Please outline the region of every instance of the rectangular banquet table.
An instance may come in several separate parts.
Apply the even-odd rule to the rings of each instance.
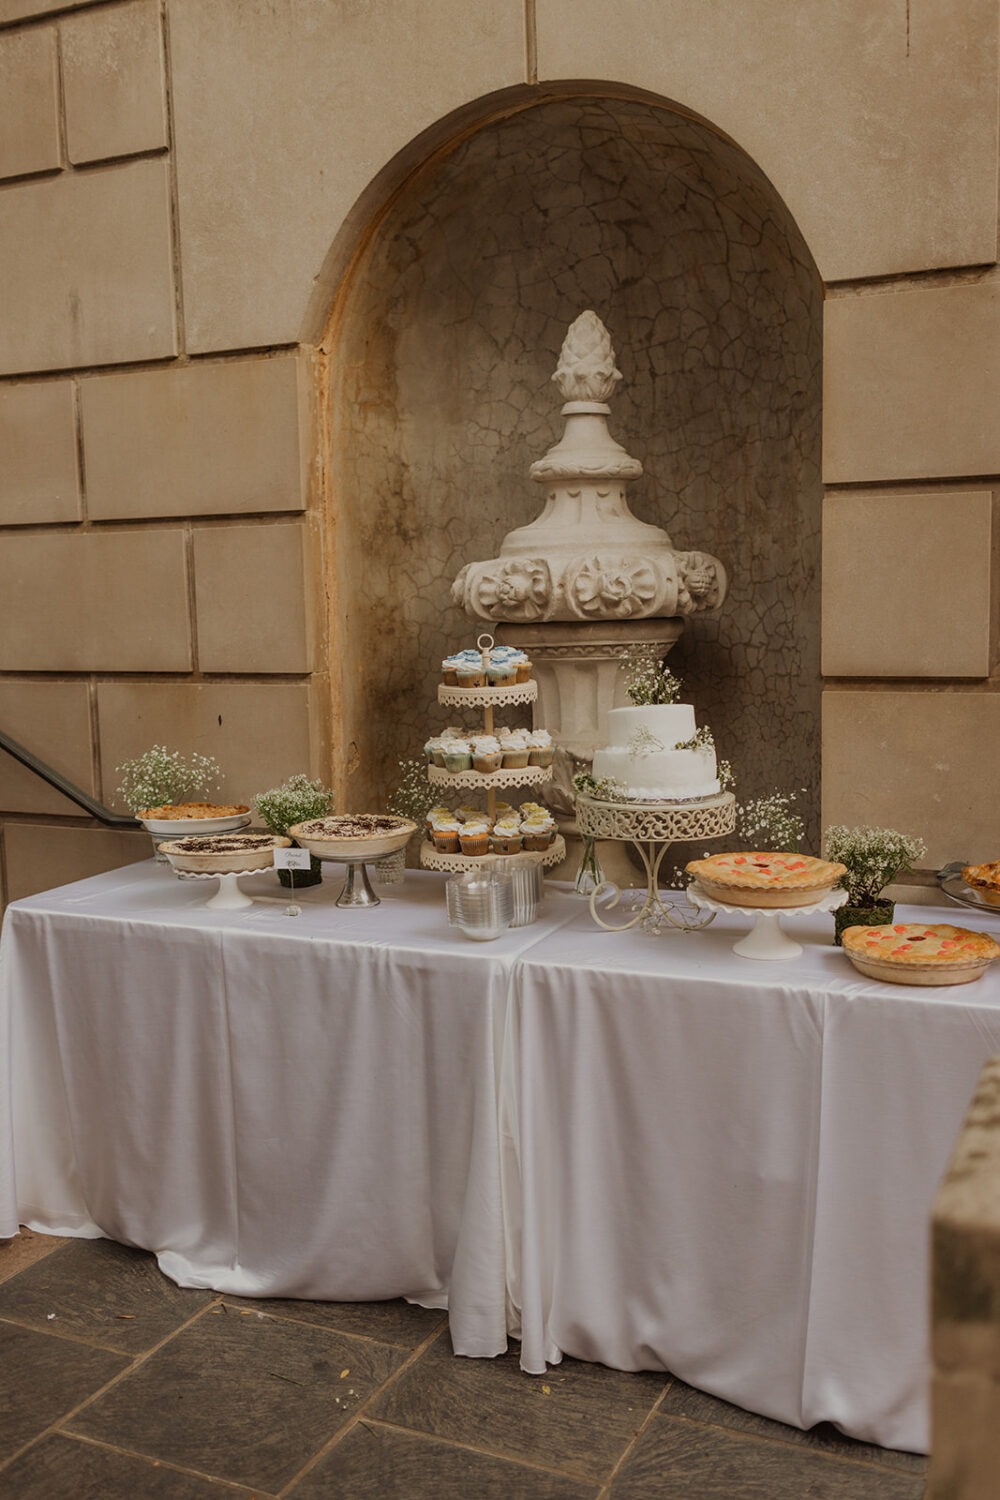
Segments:
[[[515,974],[505,1056],[503,1188],[508,1221],[510,1293],[523,1368],[537,1373],[566,1354],[624,1369],[663,1369],[743,1407],[803,1428],[827,1419],[853,1436],[889,1447],[928,1450],[930,1210],[984,1060],[1000,1050],[1000,962],[969,986],[921,988],[867,981],[832,944],[831,916],[782,917],[788,936],[805,944],[801,957],[779,963],[740,958],[730,950],[754,918],[722,915],[702,933],[605,933],[585,913],[524,955]],[[948,921],[1000,935],[997,916],[950,907],[897,908],[897,921]]]
[[[509,975],[515,958],[579,909],[566,895],[549,894],[543,920],[489,943],[473,943],[447,925],[442,877],[413,871],[400,886],[379,887],[382,906],[356,911],[334,906],[345,872],[328,867],[324,885],[294,894],[302,915],[290,917],[273,873],[242,879],[244,892],[280,898],[236,912],[205,909],[215,883],[177,880],[169,867],[148,861],[20,901],[8,908],[0,944],[0,1035],[7,1038],[0,1087],[0,1235],[15,1234],[19,1222],[51,1233],[110,1238],[155,1252],[162,1270],[178,1283],[246,1295],[355,1301],[401,1296],[448,1309],[456,1352],[492,1356],[507,1348],[503,1222],[500,1198],[497,1094]]]
[[[827,1419],[858,1438],[917,1451],[927,1449],[928,1235],[932,1201],[985,1057],[1000,1050],[1000,965],[969,987],[918,989],[865,981],[831,943],[831,917],[783,918],[805,952],[787,963],[754,962],[730,951],[752,918],[721,916],[703,933],[603,933],[578,898],[549,888],[542,920],[485,945],[469,942],[445,924],[443,876],[413,871],[372,910],[336,909],[340,872],[298,897],[302,916],[284,915],[286,896],[236,913],[205,910],[205,890],[150,861],[12,904],[0,940],[0,1235],[25,1222],[44,1232],[106,1236],[151,1250],[176,1282],[248,1295],[354,1300],[399,1296],[448,1309],[455,1352],[490,1357],[521,1336],[523,1368],[536,1372],[567,1354],[623,1368],[664,1369],[749,1409],[804,1428]],[[951,920],[1000,934],[1000,919],[952,907],[899,909],[899,920]],[[277,892],[273,874],[242,881],[257,896]]]

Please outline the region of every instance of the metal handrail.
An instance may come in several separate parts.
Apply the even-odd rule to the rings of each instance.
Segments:
[[[0,747],[32,772],[104,824],[118,828],[136,828],[140,826],[138,820],[128,814],[116,813],[103,805],[0,729]]]

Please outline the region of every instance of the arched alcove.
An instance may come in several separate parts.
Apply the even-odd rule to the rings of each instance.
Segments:
[[[680,111],[643,100],[591,95],[546,100],[491,121],[411,174],[356,258],[340,295],[330,338],[332,419],[331,496],[335,542],[334,638],[341,656],[349,806],[372,805],[392,786],[398,759],[419,754],[429,731],[444,722],[435,694],[441,656],[473,640],[477,629],[450,601],[450,584],[465,562],[495,555],[505,532],[537,516],[543,496],[526,471],[560,433],[559,395],[549,381],[567,325],[585,308],[594,308],[611,332],[625,379],[612,403],[611,431],[646,467],[629,492],[635,514],[668,529],[676,548],[702,548],[722,558],[731,576],[731,590],[721,613],[691,620],[670,661],[737,776],[740,797],[807,787],[811,842],[818,835],[821,283],[798,230],[769,181],[735,145]]]

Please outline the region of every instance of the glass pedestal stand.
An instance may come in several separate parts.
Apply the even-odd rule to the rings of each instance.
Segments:
[[[709,911],[712,916],[719,912],[755,918],[751,931],[733,945],[732,951],[739,956],[766,961],[780,961],[798,957],[802,952],[802,946],[790,938],[781,928],[781,919],[807,915],[819,912],[833,912],[847,900],[847,891],[840,889],[826,892],[820,897],[806,904],[787,906],[754,907],[729,903],[707,896],[695,882],[688,888],[688,896],[695,906]]]
[[[704,912],[681,891],[666,901],[658,889],[658,874],[665,852],[673,841],[700,841],[724,836],[735,829],[736,804],[732,793],[720,793],[710,797],[688,801],[631,803],[598,801],[582,793],[577,798],[576,810],[579,829],[584,838],[629,842],[636,848],[647,876],[645,898],[627,922],[615,924],[604,921],[597,908],[601,897],[609,891],[615,893],[604,909],[614,909],[622,894],[615,882],[604,880],[590,893],[590,911],[596,923],[607,931],[624,931],[640,925],[647,931],[660,932],[666,927],[695,931],[714,921],[715,911]]]

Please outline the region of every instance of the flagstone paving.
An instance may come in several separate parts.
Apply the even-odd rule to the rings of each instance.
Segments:
[[[28,1233],[0,1244],[0,1495],[9,1500],[348,1500],[732,1500],[921,1500],[927,1460],[852,1441],[825,1424],[808,1434],[750,1414],[659,1373],[631,1374],[570,1360],[538,1378],[519,1371],[516,1350],[491,1361],[452,1356],[445,1315],[399,1302],[348,1304],[248,1300],[177,1287],[161,1275],[152,1256],[105,1241],[63,1240]]]

